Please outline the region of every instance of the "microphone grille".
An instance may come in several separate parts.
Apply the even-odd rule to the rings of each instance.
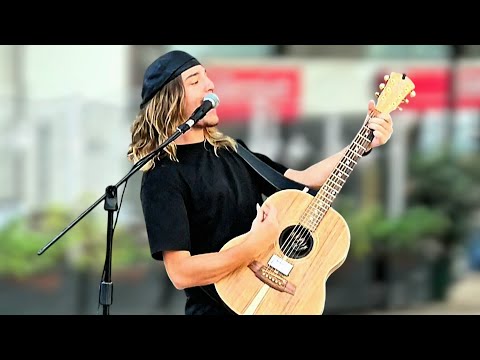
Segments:
[[[215,108],[219,105],[220,101],[217,95],[213,93],[209,93],[204,97],[204,101],[206,100],[210,101],[213,105],[213,108]]]

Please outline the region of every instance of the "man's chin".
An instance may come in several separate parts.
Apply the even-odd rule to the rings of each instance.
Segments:
[[[194,125],[194,127],[199,128],[213,128],[217,127],[218,123],[219,122],[208,121],[210,122],[201,121]]]
[[[211,116],[207,116],[205,119],[206,122],[212,124],[216,124],[213,126],[216,126],[219,122],[219,118],[217,114],[215,113],[217,112],[209,114]]]
[[[215,127],[219,124],[219,119],[216,115],[215,117],[206,118],[202,120],[199,121],[196,125],[196,126],[204,128],[208,128]]]

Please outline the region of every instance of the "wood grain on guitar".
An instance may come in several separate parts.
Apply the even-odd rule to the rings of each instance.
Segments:
[[[265,202],[276,207],[281,231],[279,238],[271,239],[274,246],[248,266],[239,268],[215,283],[216,290],[224,302],[236,313],[242,315],[283,315],[308,314],[319,315],[323,313],[326,296],[326,283],[329,276],[343,264],[347,257],[350,246],[350,233],[346,220],[331,206],[373,139],[373,133],[368,126],[368,119],[382,113],[389,113],[398,109],[400,104],[408,104],[407,96],[415,97],[414,82],[404,74],[392,72],[384,78],[385,82],[379,85],[381,91],[375,94],[378,98],[374,111],[368,113],[363,125],[349,146],[345,154],[320,189],[315,197],[299,190],[282,190],[267,198]],[[229,241],[221,250],[222,251],[245,240],[246,233]]]

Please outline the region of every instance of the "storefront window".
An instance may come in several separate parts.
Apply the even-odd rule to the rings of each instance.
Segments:
[[[190,53],[194,56],[203,58],[208,57],[233,57],[237,58],[242,57],[263,57],[277,54],[277,45],[169,45],[167,50],[177,49],[186,51]]]
[[[453,50],[451,45],[367,45],[365,54],[368,58],[384,58],[407,59],[433,59],[431,60],[449,59],[452,55]]]

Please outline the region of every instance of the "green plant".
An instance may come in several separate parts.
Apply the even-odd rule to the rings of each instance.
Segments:
[[[5,225],[0,231],[0,274],[20,278],[42,273],[54,268],[60,264],[64,264],[66,260],[65,253],[65,246],[60,245],[50,249],[49,256],[38,256],[36,252],[51,240],[51,233],[42,228],[45,224],[38,220],[37,216],[28,216],[14,219]],[[51,213],[50,220],[52,220],[56,215]]]
[[[74,212],[75,211],[56,204],[36,212],[13,220],[0,230],[0,274],[18,277],[24,277],[54,269],[60,265],[67,265],[82,271],[101,271],[105,260],[106,252],[106,213],[102,213],[103,217],[93,213],[89,217],[85,217],[66,233],[44,253],[40,256],[37,255],[38,250],[48,243],[79,215]],[[149,260],[149,253],[145,247],[145,241],[126,226],[116,225],[112,245],[112,268],[120,269]]]
[[[376,224],[371,233],[374,242],[379,245],[391,251],[404,250],[417,250],[421,245],[422,240],[424,239],[441,237],[450,226],[450,220],[441,211],[423,206],[415,206],[407,209],[404,213],[397,217],[385,218]]]
[[[105,260],[106,254],[107,237],[106,232],[106,220],[99,217],[94,217],[77,224],[76,229],[72,229],[71,239],[65,239],[70,242],[69,249],[69,262],[75,268],[85,271],[102,269]],[[149,258],[149,253],[145,247],[144,243],[131,230],[126,227],[117,225],[114,232],[112,243],[112,269],[119,269],[142,263]]]
[[[375,240],[373,235],[375,227],[378,223],[383,221],[384,217],[382,209],[379,205],[369,205],[361,207],[357,207],[357,206],[352,198],[345,197],[338,200],[334,209],[340,213],[347,223],[350,231],[351,242],[350,243],[350,253],[357,258],[362,258],[370,254],[373,250]]]
[[[336,209],[340,212],[346,221],[349,227],[351,236],[351,251],[352,255],[358,258],[364,257],[378,249],[389,251],[408,250],[415,251],[421,246],[424,239],[435,238],[442,237],[445,232],[450,228],[451,224],[450,219],[444,214],[441,211],[423,206],[415,206],[408,208],[398,217],[388,217],[383,207],[378,204],[374,204],[357,208],[353,200],[344,198]]]
[[[425,206],[442,213],[448,220],[449,225],[439,237],[442,244],[448,249],[464,240],[471,229],[470,225],[471,215],[479,207],[480,201],[479,172],[474,170],[477,166],[474,159],[479,157],[465,158],[454,158],[443,152],[434,156],[420,155],[412,157],[411,170],[411,184],[408,196],[411,206]]]

